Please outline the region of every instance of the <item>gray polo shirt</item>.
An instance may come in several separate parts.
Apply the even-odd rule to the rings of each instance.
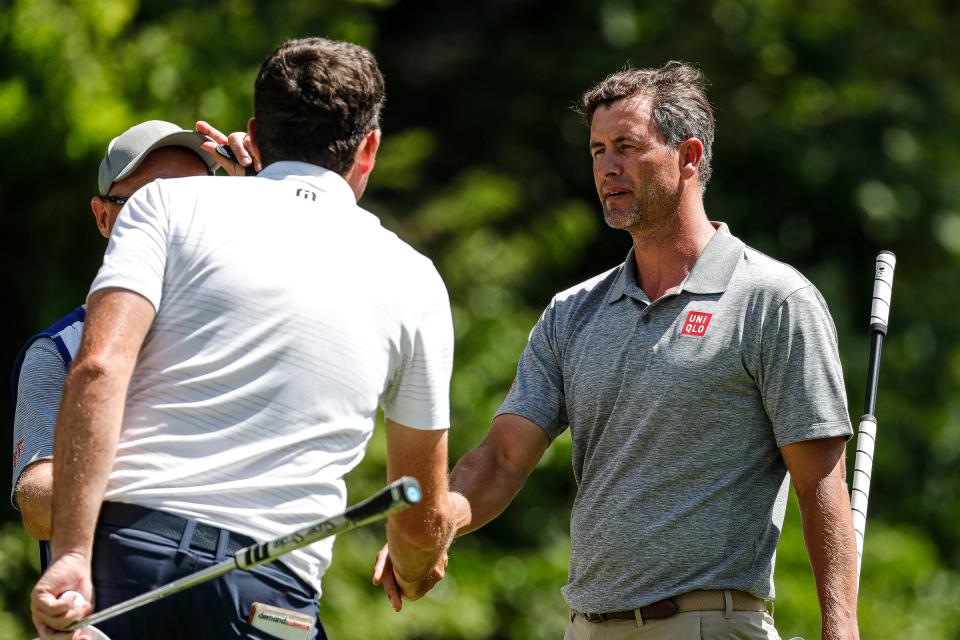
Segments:
[[[571,608],[587,613],[630,609],[696,589],[734,589],[772,598],[774,557],[784,515],[789,478],[778,447],[806,440],[851,434],[835,330],[825,302],[813,285],[795,270],[748,247],[719,223],[718,229],[680,288],[652,303],[638,286],[632,249],[623,264],[555,296],[533,330],[519,363],[516,381],[498,412],[517,414],[537,423],[552,440],[569,425],[573,442],[573,469],[578,488],[571,517],[571,557],[564,597]]]

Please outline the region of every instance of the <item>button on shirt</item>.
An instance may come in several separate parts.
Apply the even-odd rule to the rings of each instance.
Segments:
[[[736,589],[771,598],[774,554],[783,520],[789,479],[778,447],[805,440],[851,434],[834,325],[823,300],[813,285],[795,270],[744,245],[722,223],[680,287],[652,303],[639,286],[632,249],[623,264],[557,295],[535,326],[520,361],[516,381],[498,412],[521,415],[539,425],[552,440],[569,425],[573,442],[573,469],[578,488],[571,518],[571,554],[569,581],[562,591],[570,607],[579,611],[613,611],[633,608],[696,589]]]

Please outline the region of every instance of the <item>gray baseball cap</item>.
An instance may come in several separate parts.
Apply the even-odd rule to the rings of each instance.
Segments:
[[[196,152],[205,163],[211,173],[219,165],[199,147],[205,140],[204,136],[193,131],[182,129],[173,123],[157,120],[150,120],[134,126],[112,140],[109,144],[99,168],[98,183],[100,196],[106,195],[114,183],[127,177],[136,170],[149,153],[158,148],[169,146],[180,146]]]

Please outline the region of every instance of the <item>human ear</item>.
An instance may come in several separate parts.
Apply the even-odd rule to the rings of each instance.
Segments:
[[[91,197],[90,205],[99,231],[104,238],[109,238],[110,234],[109,215],[105,201],[97,196]]]
[[[381,129],[374,129],[366,134],[358,147],[355,159],[356,172],[360,175],[367,175],[372,172],[375,162],[381,139]]]
[[[699,165],[703,157],[704,149],[703,144],[698,138],[692,137],[681,143],[678,149],[679,162],[681,175],[684,179],[691,179],[698,171]]]

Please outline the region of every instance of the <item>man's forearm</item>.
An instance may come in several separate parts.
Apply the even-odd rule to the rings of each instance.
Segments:
[[[521,488],[529,474],[529,469],[514,471],[504,466],[498,459],[496,449],[485,442],[463,456],[451,473],[450,482],[457,528],[456,535],[460,536],[476,530],[495,518],[507,508]]]
[[[92,550],[94,530],[110,470],[115,456],[129,376],[91,359],[77,359],[68,377],[55,432],[54,451],[53,525],[51,547],[54,559],[68,552],[78,553],[90,559]]]
[[[806,545],[816,583],[821,608],[823,640],[842,639],[846,640],[859,638],[857,627],[856,547],[847,488],[841,477],[835,474],[824,478],[816,487],[799,501]]]
[[[451,474],[450,483],[457,526],[457,535],[463,535],[479,528],[502,513],[520,490],[549,445],[549,441],[544,431],[531,421],[518,415],[506,413],[496,416],[484,441],[461,458]]]

